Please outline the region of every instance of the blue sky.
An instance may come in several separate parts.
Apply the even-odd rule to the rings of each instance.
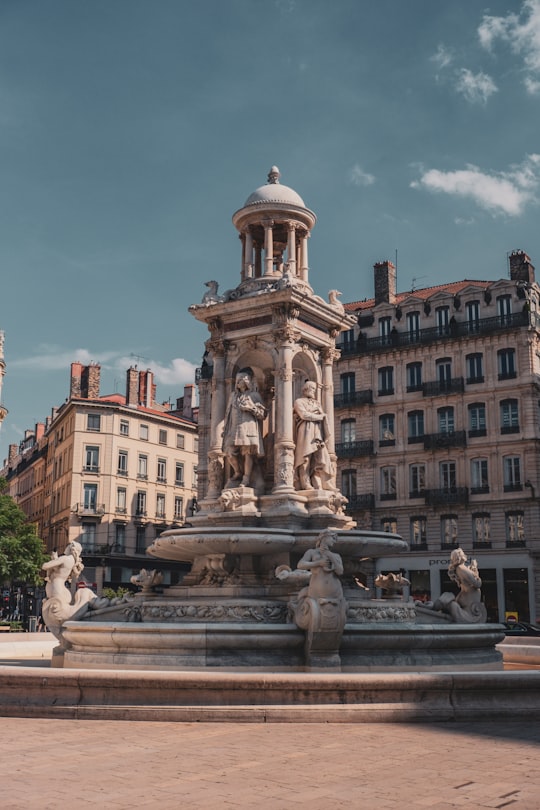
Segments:
[[[230,218],[277,163],[284,183],[294,188],[318,217],[310,242],[310,279],[318,295],[339,287],[344,301],[373,296],[372,263],[397,256],[399,290],[466,278],[505,278],[508,251],[524,248],[540,269],[539,207],[540,183],[540,0],[454,0],[444,3],[427,0],[189,0],[0,0],[0,260],[3,282],[0,303],[0,329],[4,329],[7,370],[2,398],[9,411],[0,433],[0,460],[7,456],[7,448],[67,397],[71,361],[102,363],[102,393],[124,390],[125,370],[132,362],[156,372],[159,399],[180,396],[202,356],[206,330],[187,313],[188,305],[201,300],[205,281],[215,277],[226,290],[239,282],[240,245]]]

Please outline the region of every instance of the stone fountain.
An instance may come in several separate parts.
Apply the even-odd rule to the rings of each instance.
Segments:
[[[315,294],[309,282],[308,240],[317,218],[296,192],[279,182],[279,170],[272,166],[267,183],[256,190],[232,217],[243,245],[239,286],[221,293],[217,281],[209,281],[201,303],[188,308],[194,317],[208,326],[209,334],[199,380],[199,509],[184,528],[163,532],[147,551],[152,558],[189,562],[192,568],[180,584],[160,591],[158,571],[141,573],[141,593],[118,604],[95,600],[63,617],[57,633],[61,643],[52,662],[65,667],[165,669],[214,668],[271,671],[337,670],[359,672],[393,669],[503,668],[495,644],[503,638],[499,627],[486,625],[482,613],[448,608],[451,598],[434,610],[423,610],[402,595],[398,576],[377,584],[387,595],[375,598],[374,560],[407,551],[407,543],[395,534],[359,530],[347,514],[347,501],[336,486],[336,458],[334,446],[333,373],[336,335],[355,324],[339,300],[340,293],[333,289],[326,300]]]

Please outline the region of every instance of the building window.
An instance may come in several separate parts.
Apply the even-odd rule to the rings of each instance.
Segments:
[[[395,445],[394,422],[394,414],[382,414],[379,418],[379,437],[381,446],[390,445]]]
[[[174,518],[177,520],[183,520],[183,508],[184,502],[183,497],[175,496],[174,503]]]
[[[413,363],[409,363],[406,368],[406,378],[407,392],[412,392],[422,390],[422,362],[415,362]]]
[[[515,360],[515,350],[510,348],[497,351],[498,369],[498,378],[499,380],[515,378],[517,376]]]
[[[441,544],[442,548],[449,548],[456,547],[458,543],[458,520],[457,515],[441,515]]]
[[[485,403],[472,403],[468,406],[469,426],[469,437],[482,436],[486,436],[486,412]]]
[[[467,372],[467,384],[484,382],[483,367],[483,355],[480,353],[468,354],[466,358]]]
[[[390,395],[394,393],[393,371],[394,372],[392,365],[380,368],[378,373],[379,385],[379,389],[378,393],[382,396],[386,395]]]
[[[91,413],[87,415],[87,430],[92,431],[99,432],[101,423],[101,415]]]
[[[350,402],[354,402],[355,386],[355,372],[349,372],[340,375],[341,394],[344,403]]]
[[[438,384],[441,390],[448,390],[450,387],[452,376],[452,364],[450,358],[443,358],[436,361],[436,371]]]
[[[148,456],[143,454],[139,454],[138,459],[137,478],[140,479],[147,480],[148,476]]]
[[[477,300],[466,302],[466,308],[467,328],[469,333],[475,333],[479,331],[480,323],[479,325],[480,317],[480,302]]]
[[[83,522],[81,526],[81,531],[80,540],[83,552],[92,553],[96,551],[96,524],[93,522]]]
[[[503,458],[504,491],[519,491],[522,489],[521,480],[521,460],[519,456],[508,456]]]
[[[454,414],[454,407],[444,407],[437,410],[438,420],[438,432],[448,434],[453,433],[455,429]]]
[[[425,464],[411,464],[409,467],[409,491],[410,497],[420,497],[425,491]]]
[[[166,467],[167,463],[166,459],[162,458],[158,458],[157,463],[157,483],[166,483]]]
[[[379,335],[382,339],[382,342],[385,344],[390,342],[391,328],[391,318],[386,316],[386,317],[379,318]]]
[[[139,516],[146,516],[146,503],[147,495],[146,491],[139,490],[137,493],[136,508],[136,514]]]
[[[447,492],[453,492],[456,488],[456,465],[455,461],[444,461],[439,464],[440,484],[441,489]]]
[[[396,534],[397,532],[397,519],[393,517],[387,517],[381,519],[381,532]]]
[[[407,328],[410,342],[418,342],[420,335],[420,314],[418,311],[415,311],[407,313]]]
[[[99,472],[99,454],[100,448],[97,446],[86,446],[85,451],[85,462],[83,470],[85,472],[92,472],[96,473]]]
[[[507,399],[500,402],[500,413],[501,433],[515,433],[519,432],[519,424],[518,399]]]
[[[124,450],[120,450],[118,456],[118,467],[117,471],[118,475],[127,476],[128,472],[128,452]]]
[[[175,485],[184,487],[184,464],[180,462],[176,462],[175,471]]]
[[[167,430],[161,429],[159,431],[159,444],[163,445],[167,445],[168,438],[167,435]]]
[[[115,526],[115,536],[114,551],[117,553],[125,553],[125,525],[121,523],[117,523]]]
[[[427,521],[425,516],[412,516],[410,519],[410,539],[411,547],[416,547],[427,548]]]
[[[354,497],[357,493],[356,474],[356,470],[352,469],[347,469],[342,471],[341,480],[341,491],[344,496],[348,498]]]
[[[353,349],[355,342],[354,329],[349,329],[341,333],[340,338],[342,347],[345,351],[349,350],[349,351]]]
[[[417,443],[422,441],[424,436],[424,412],[419,410],[408,412],[408,443]]]
[[[355,442],[355,431],[356,423],[355,419],[347,419],[341,421],[341,442],[344,444],[351,444]]]
[[[136,553],[141,554],[146,554],[146,527],[143,525],[136,525]]]
[[[85,511],[95,512],[97,509],[97,484],[84,484],[83,489],[83,507]]]
[[[510,295],[505,295],[497,297],[497,312],[501,326],[507,326],[511,325],[512,317],[512,303]]]
[[[184,434],[180,433],[178,433],[176,439],[176,445],[177,449],[184,449],[185,445],[185,438]]]
[[[506,541],[507,547],[518,546],[525,546],[524,515],[522,511],[512,511],[506,513]]]
[[[127,490],[122,487],[118,487],[116,493],[116,512],[121,513],[127,513]]]
[[[488,460],[484,458],[471,459],[471,494],[485,493],[489,492],[488,465]]]
[[[195,453],[198,453],[199,447],[199,440],[198,436],[194,436],[193,439],[193,449]]]
[[[447,306],[436,308],[436,323],[439,336],[447,335],[449,332],[449,307]]]
[[[130,435],[129,434],[129,421],[127,420],[120,420],[120,434],[126,436]]]
[[[490,528],[490,513],[480,512],[482,513],[473,513],[472,518],[472,525],[473,547],[491,547]]]
[[[194,465],[193,470],[193,475],[192,488],[197,489],[198,483],[198,467]]]
[[[380,472],[381,490],[381,499],[384,500],[396,499],[396,467],[392,466],[387,467],[382,467]]]
[[[160,519],[165,519],[165,494],[159,492],[156,496],[156,517]]]
[[[149,430],[148,425],[144,424],[140,424],[139,433],[139,439],[147,441],[149,437]]]

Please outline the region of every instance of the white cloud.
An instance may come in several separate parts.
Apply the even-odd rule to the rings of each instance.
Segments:
[[[449,66],[453,60],[453,55],[451,51],[442,44],[439,44],[436,52],[430,58],[433,63],[440,69],[443,69]]]
[[[352,168],[349,173],[349,181],[353,184],[359,186],[367,186],[372,185],[375,181],[375,177],[372,175],[366,172],[356,163]]]
[[[457,217],[454,219],[454,223],[459,226],[468,226],[472,225],[476,222],[475,221],[474,217],[465,218],[461,217]]]
[[[489,75],[482,72],[475,74],[463,67],[458,73],[458,79],[456,83],[456,89],[471,103],[478,103],[485,104],[490,96],[499,90]]]
[[[482,171],[474,165],[468,165],[465,169],[445,172],[435,169],[425,171],[419,180],[411,183],[412,188],[423,188],[433,192],[444,193],[471,200],[484,209],[494,214],[504,214],[510,216],[519,216],[528,204],[536,200],[535,192],[540,187],[540,154],[531,154],[526,157],[522,164],[511,166],[509,171],[488,173]]]
[[[9,364],[10,370],[20,369],[37,373],[44,373],[58,371],[69,371],[72,362],[80,362],[85,365],[92,363],[99,363],[103,370],[109,370],[125,372],[129,367],[137,364],[153,372],[157,384],[176,386],[194,382],[195,370],[196,366],[190,362],[181,358],[173,358],[168,365],[158,361],[144,359],[142,364],[137,362],[137,358],[133,355],[127,355],[121,352],[93,352],[85,348],[69,349],[48,344],[43,344],[38,347],[37,353],[28,357],[11,360]]]
[[[519,14],[511,13],[504,17],[485,15],[481,24],[478,29],[478,34],[481,45],[488,50],[492,50],[496,40],[501,40],[509,44],[513,52],[520,55],[523,59],[525,74],[524,83],[528,92],[532,94],[540,92],[540,0],[524,0],[522,7]]]

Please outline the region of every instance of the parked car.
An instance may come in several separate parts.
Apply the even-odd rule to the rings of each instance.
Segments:
[[[521,621],[514,622],[507,622],[503,623],[505,629],[506,635],[513,636],[533,636],[540,638],[540,626]]]

